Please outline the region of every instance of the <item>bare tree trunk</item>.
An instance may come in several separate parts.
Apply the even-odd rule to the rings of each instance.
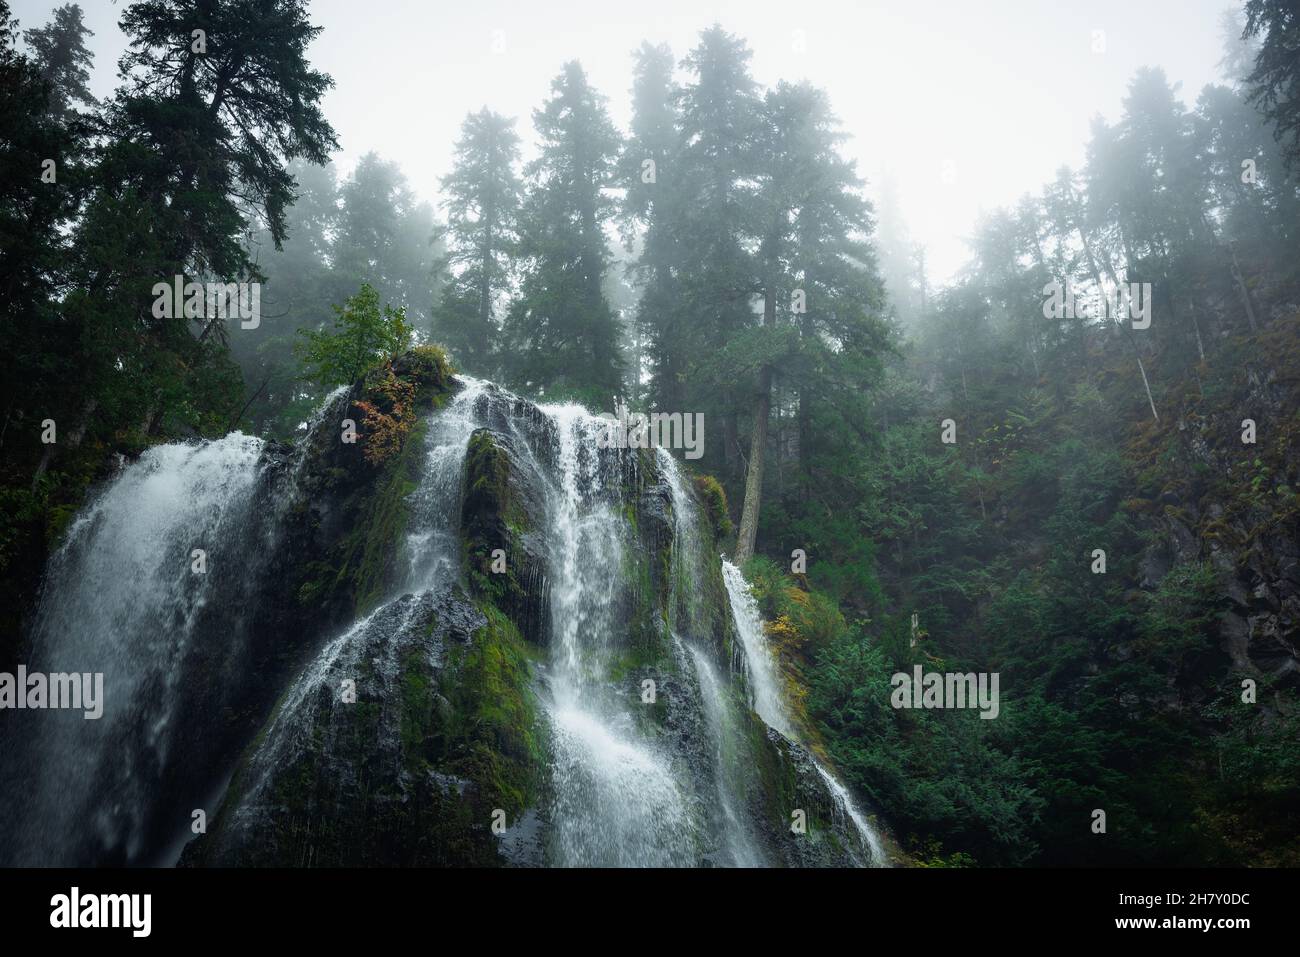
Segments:
[[[236,427],[243,416],[260,395],[269,383],[272,373],[268,371],[262,382],[240,409],[230,420],[226,431],[231,431]]]
[[[729,474],[736,474],[736,461],[744,461],[739,445],[739,430],[737,418],[733,411],[723,416],[724,446],[723,450],[725,467]]]
[[[1148,380],[1138,347],[1132,336],[1132,332],[1130,328],[1117,320],[1116,324],[1121,327],[1126,334],[1126,338],[1134,354],[1141,376],[1148,401],[1155,420],[1159,420],[1158,415]],[[1076,223],[1076,228],[1083,243],[1087,258],[1094,281],[1100,291],[1101,285],[1101,280],[1096,261],[1090,244],[1084,231],[1080,225]],[[1118,289],[1119,283],[1108,256],[1105,262],[1107,272]]]
[[[1231,258],[1231,269],[1233,278],[1244,307],[1250,328],[1252,333],[1258,333],[1258,326],[1249,291],[1244,280],[1235,251],[1235,243],[1229,239],[1228,246]]]
[[[742,513],[734,559],[735,563],[742,566],[753,556],[757,530],[764,466],[764,457],[770,408],[771,370],[766,367],[759,372],[759,391],[753,407],[753,423]]]
[[[799,389],[798,404],[798,449],[800,469],[800,484],[801,500],[805,502],[810,501],[811,470],[812,466],[811,455],[811,402],[806,384]]]
[[[772,370],[765,365],[758,373],[758,391],[754,401],[751,439],[742,512],[734,558],[736,564],[741,566],[753,556],[758,523],[763,478],[764,458],[772,391]],[[763,326],[767,327],[775,323],[776,291],[770,282],[765,290]]]
[[[1140,373],[1153,416],[1153,420],[1160,421],[1154,402],[1148,378],[1137,346],[1133,339],[1131,331],[1121,323],[1117,322],[1125,332],[1129,343],[1133,351]]]

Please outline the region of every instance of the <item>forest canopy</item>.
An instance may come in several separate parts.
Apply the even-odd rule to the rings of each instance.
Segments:
[[[79,5],[60,6],[48,24],[22,30],[0,0],[0,309],[10,347],[0,352],[0,572],[11,595],[36,596],[43,566],[90,490],[126,459],[160,443],[244,432],[289,442],[330,391],[386,369],[411,346],[441,346],[456,369],[540,400],[704,416],[709,441],[690,466],[755,589],[819,747],[895,829],[914,860],[925,864],[1300,863],[1294,837],[1300,811],[1300,704],[1288,653],[1300,582],[1274,570],[1297,536],[1296,382],[1300,374],[1300,16],[1288,0],[1250,0],[1230,21],[1224,79],[1185,99],[1158,65],[1134,73],[1119,116],[1094,121],[1083,159],[976,224],[966,269],[935,289],[887,191],[873,204],[829,94],[807,83],[757,83],[746,37],[713,24],[686,51],[645,43],[630,55],[631,120],[623,130],[579,61],[565,62],[529,118],[501,116],[488,105],[466,114],[437,202],[422,200],[397,164],[368,151],[345,173],[331,163],[340,142],[321,104],[334,82],[307,59],[319,26],[302,0],[141,0],[122,7],[127,40],[111,97],[90,95],[91,55]],[[932,665],[1002,674],[1001,717],[890,709],[889,675]],[[175,280],[260,285],[259,321],[155,308],[154,285]],[[17,659],[33,601],[9,601],[0,615],[0,666]],[[1085,820],[1102,799],[1118,827],[1105,844],[1093,840]],[[1231,640],[1263,622],[1277,635],[1261,658]],[[1249,565],[1272,605],[1262,614],[1238,582]],[[1138,289],[1147,326],[1113,305],[1120,290]],[[1260,708],[1241,702],[1241,681],[1258,681]],[[521,125],[535,130],[536,154],[523,158]],[[1079,308],[1047,308],[1054,287]]]

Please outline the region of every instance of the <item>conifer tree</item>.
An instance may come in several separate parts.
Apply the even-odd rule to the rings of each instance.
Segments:
[[[516,171],[519,155],[519,139],[513,128],[515,122],[485,108],[466,117],[455,150],[455,167],[441,183],[445,194],[442,206],[447,218],[448,263],[452,270],[435,317],[435,335],[466,369],[486,374],[494,370],[500,359],[497,353],[501,332],[497,305],[510,292],[513,268],[512,257],[518,241],[518,221],[522,187]]]
[[[85,38],[95,34],[84,25],[81,6],[73,3],[55,9],[53,20],[44,27],[24,31],[24,39],[32,52],[31,57],[43,80],[49,85],[49,108],[57,114],[69,118],[77,115],[76,103],[89,108],[98,104],[88,87],[94,57],[85,45]]]
[[[1251,102],[1259,106],[1274,128],[1274,135],[1283,146],[1285,159],[1290,168],[1300,171],[1300,6],[1293,0],[1248,0],[1246,7],[1246,24],[1242,39],[1263,37],[1254,67],[1246,81]]]
[[[639,398],[642,373],[648,375],[651,397],[665,407],[671,404],[669,384],[685,373],[688,358],[685,348],[685,315],[674,274],[681,266],[675,226],[680,217],[681,188],[677,158],[679,141],[673,54],[667,46],[643,44],[634,56],[633,111],[630,136],[624,148],[619,167],[619,179],[626,189],[620,216],[625,243],[640,245],[630,271],[640,290],[633,321],[632,374],[628,380],[633,399]]]
[[[508,319],[510,343],[514,352],[506,362],[516,384],[543,392],[583,397],[593,405],[608,407],[623,388],[618,320],[604,294],[603,283],[610,259],[605,232],[615,210],[611,189],[620,138],[607,113],[604,98],[591,87],[579,63],[569,62],[552,84],[552,96],[533,116],[540,141],[540,155],[528,167],[529,189],[521,216],[520,252],[525,264],[519,296],[512,304]]]
[[[873,227],[870,206],[861,194],[862,184],[852,163],[844,160],[836,149],[843,139],[824,92],[808,86],[782,83],[765,97],[762,113],[764,126],[758,154],[759,190],[754,203],[764,224],[757,252],[762,293],[762,325],[735,340],[731,351],[754,368],[755,386],[743,505],[735,555],[741,563],[753,555],[763,491],[767,440],[775,370],[781,369],[795,395],[800,463],[807,478],[811,468],[814,404],[829,401],[845,410],[843,389],[867,384],[870,364],[885,343],[884,294],[869,241]]]

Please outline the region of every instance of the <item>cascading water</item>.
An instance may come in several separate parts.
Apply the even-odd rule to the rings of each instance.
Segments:
[[[692,647],[690,652],[697,676],[711,739],[715,748],[715,775],[718,815],[720,819],[724,855],[722,863],[738,867],[761,867],[767,862],[759,849],[746,814],[743,798],[750,771],[741,744],[743,733],[733,699],[717,670],[704,652]]]
[[[347,389],[329,396],[294,450],[237,434],[218,441],[154,447],[107,484],[78,516],[48,569],[28,669],[104,673],[104,718],[88,722],[78,713],[7,714],[0,730],[0,864],[174,863],[189,832],[191,808],[206,807],[219,823],[190,863],[247,861],[294,865],[367,861],[363,843],[374,833],[399,857],[419,816],[475,815],[455,825],[487,834],[488,809],[463,802],[483,783],[459,734],[499,703],[479,688],[467,700],[455,684],[494,609],[461,557],[473,538],[461,522],[521,522],[490,503],[471,508],[466,483],[470,448],[507,470],[474,474],[510,484],[526,512],[512,557],[525,606],[513,605],[531,648],[519,681],[537,708],[519,733],[537,741],[491,760],[538,760],[538,790],[498,843],[487,836],[486,859],[571,866],[760,866],[783,863],[851,863],[833,842],[805,846],[773,822],[790,812],[773,804],[793,791],[830,795],[836,833],[860,833],[869,859],[883,861],[871,827],[827,768],[785,760],[755,718],[794,738],[755,607],[737,570],[709,556],[694,494],[668,452],[601,447],[606,422],[573,405],[537,407],[488,383],[462,376],[397,471],[378,473],[335,443]],[[339,555],[357,554],[356,536],[381,527],[366,517],[378,474],[399,495],[401,522],[379,548],[385,570],[356,620],[329,593]],[[345,808],[386,822],[358,842]],[[457,862],[459,835],[418,858]]]
[[[740,570],[724,558],[723,574],[732,608],[737,632],[744,646],[755,710],[768,726],[793,740],[798,740],[782,691],[776,661],[763,633],[763,621],[756,602]],[[832,799],[839,828],[845,829],[845,823],[850,824],[871,864],[882,867],[887,861],[879,835],[864,815],[856,806],[847,789],[814,754],[809,754]]]
[[[210,652],[194,642],[213,638],[213,628],[203,627],[210,613],[223,623],[223,639],[234,653],[239,622],[232,618],[274,530],[261,522],[256,493],[261,469],[262,440],[236,433],[218,441],[153,447],[127,468],[76,518],[63,545],[51,560],[35,628],[29,670],[49,672],[103,672],[105,702],[100,720],[84,720],[80,712],[11,712],[4,748],[9,767],[4,832],[14,844],[0,851],[0,863],[72,864],[102,856],[133,863],[139,859],[161,769],[169,760],[189,658]]]
[[[435,594],[454,581],[459,562],[456,523],[465,453],[470,437],[480,422],[480,405],[487,383],[463,376],[463,387],[433,421],[428,435],[421,481],[409,497],[411,517],[395,596],[367,614],[327,644],[300,675],[278,707],[265,736],[264,743],[252,760],[243,797],[236,811],[235,827],[275,811],[274,771],[296,760],[309,744],[318,720],[317,708],[330,712],[324,723],[330,734],[344,733],[352,717],[349,704],[339,692],[341,682],[355,679],[364,672],[375,672],[375,681],[391,685],[399,676],[398,639],[414,627],[428,611]],[[400,728],[387,721],[379,732],[391,739],[400,734]]]
[[[735,626],[745,652],[746,665],[755,710],[766,724],[791,739],[797,738],[786,709],[773,656],[764,636],[762,618],[757,605],[740,570],[725,558],[722,562],[723,575],[732,609]]]
[[[615,633],[628,623],[616,621],[617,598],[626,585],[623,579],[627,529],[611,487],[609,470],[619,465],[615,454],[598,455],[597,439],[605,424],[576,405],[543,408],[555,424],[558,446],[556,465],[558,477],[549,510],[547,536],[552,545],[550,577],[552,620],[552,670],[549,685],[554,757],[555,862],[575,866],[681,866],[695,862],[695,828],[683,790],[668,761],[640,734],[631,707],[608,683],[609,653]]]
[[[730,681],[725,681],[697,637],[707,632],[706,610],[700,583],[705,580],[705,557],[696,509],[676,461],[665,450],[659,450],[658,463],[671,491],[673,510],[672,583],[670,619],[675,644],[688,651],[687,659],[698,686],[712,752],[717,824],[722,842],[717,861],[728,866],[759,867],[767,863],[749,821],[745,801],[746,790],[752,785],[752,765],[740,743],[744,738],[740,703]]]
[[[850,823],[869,854],[869,859],[873,866],[883,866],[887,860],[881,840],[875,829],[857,806],[846,788],[816,756],[812,756],[817,772],[825,783],[832,797],[834,810],[837,817],[835,824],[839,830],[849,830]]]
[[[466,376],[460,376],[463,387],[440,414],[432,421],[422,479],[411,496],[409,530],[405,544],[405,573],[401,581],[402,590],[423,590],[450,579],[458,565],[459,547],[456,537],[456,516],[460,501],[461,476],[468,440],[481,423],[480,405],[489,383]]]

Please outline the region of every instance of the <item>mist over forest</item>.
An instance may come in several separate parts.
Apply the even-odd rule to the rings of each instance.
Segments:
[[[371,142],[342,142],[327,107],[336,83],[311,57],[338,24],[304,0],[140,0],[118,3],[119,61],[96,57],[82,6],[0,2],[0,582],[0,866],[1297,867],[1300,858],[1300,7],[1292,0],[1250,0],[1186,31],[1218,38],[1217,81],[1185,90],[1155,61],[1131,72],[1118,112],[1093,114],[1075,159],[959,226],[968,250],[961,266],[936,270],[908,193],[858,160],[907,152],[839,118],[882,90],[757,77],[743,8],[675,46],[649,39],[627,52],[621,87],[601,89],[560,34],[543,38],[557,69],[529,115],[507,115],[470,88],[429,93],[467,107],[436,185]],[[101,676],[102,717],[55,703],[58,674]],[[947,157],[925,156],[944,191]],[[1103,55],[1106,31],[1074,38]],[[1015,113],[1021,90],[987,109]]]

